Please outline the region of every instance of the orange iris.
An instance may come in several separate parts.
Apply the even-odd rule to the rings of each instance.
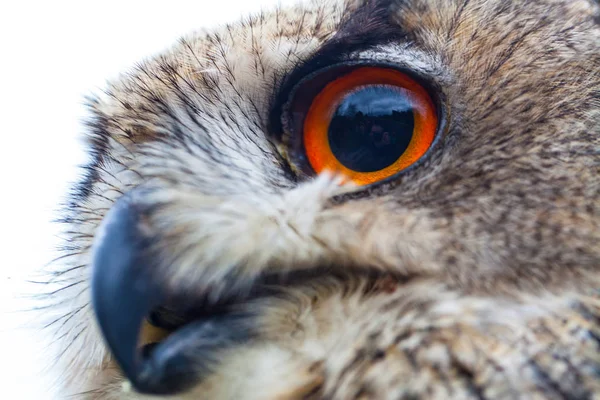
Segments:
[[[424,155],[434,140],[438,122],[434,104],[427,92],[421,85],[405,74],[392,69],[376,67],[360,67],[330,82],[314,99],[305,118],[303,138],[305,151],[313,170],[317,173],[327,170],[340,173],[358,185],[367,185],[387,178],[412,165]],[[358,159],[357,163],[341,161],[344,151],[344,143],[351,143],[353,147],[350,155],[344,159],[351,160]],[[354,110],[351,117],[344,117],[344,124],[331,122],[337,117],[339,122],[339,116],[342,108],[347,115],[349,109]],[[351,104],[352,96],[360,99],[358,113],[355,104]],[[370,168],[355,168],[361,163],[370,165]],[[378,110],[386,106],[386,114]],[[385,93],[392,93],[387,99]],[[384,149],[378,154],[378,148]],[[404,141],[404,145],[396,144]]]

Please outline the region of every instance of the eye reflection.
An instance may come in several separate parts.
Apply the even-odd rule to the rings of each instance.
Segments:
[[[372,172],[381,170],[394,163],[406,151],[412,138],[414,129],[414,116],[412,104],[404,89],[393,86],[385,85],[374,85],[361,88],[352,92],[343,99],[334,113],[328,131],[328,138],[332,153],[344,166],[358,172]]]

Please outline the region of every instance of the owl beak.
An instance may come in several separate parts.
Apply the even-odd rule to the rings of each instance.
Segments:
[[[229,316],[215,316],[192,322],[174,332],[160,343],[140,349],[140,332],[144,321],[152,309],[165,304],[174,297],[165,287],[157,273],[159,269],[158,258],[149,253],[153,239],[144,223],[144,216],[131,193],[117,201],[105,218],[96,237],[94,245],[92,287],[92,302],[99,326],[107,344],[123,372],[138,392],[152,394],[174,394],[186,390],[208,373],[217,351],[244,339],[245,328],[240,325],[240,319]]]
[[[92,302],[98,322],[105,339],[115,358],[125,374],[138,390],[147,392],[147,385],[139,372],[142,368],[143,361],[138,350],[138,342],[142,323],[149,310],[158,305],[163,299],[162,289],[150,277],[153,260],[144,251],[149,248],[149,238],[142,234],[141,217],[131,196],[123,196],[113,207],[105,218],[94,243],[92,286]]]

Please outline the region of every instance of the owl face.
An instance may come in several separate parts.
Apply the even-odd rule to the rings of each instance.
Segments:
[[[93,160],[75,193],[65,219],[71,233],[63,274],[77,282],[59,291],[67,306],[63,325],[67,374],[79,376],[72,366],[86,365],[85,387],[103,398],[137,398],[138,394],[122,392],[120,382],[126,378],[138,392],[194,398],[300,398],[307,395],[349,398],[341,371],[353,370],[352,358],[339,355],[354,348],[362,333],[395,333],[438,322],[441,310],[458,309],[445,316],[461,323],[473,303],[486,315],[503,302],[524,325],[548,311],[531,312],[547,296],[555,296],[557,307],[567,307],[573,296],[597,287],[600,244],[600,103],[600,7],[592,0],[502,2],[494,0],[442,1],[431,0],[351,1],[327,0],[271,11],[205,34],[183,38],[173,49],[144,63],[109,86],[105,96],[93,99],[87,136]],[[398,360],[377,379],[389,377],[382,393],[395,393],[408,384],[391,379],[407,362]],[[351,380],[362,383],[368,374],[361,369]],[[473,323],[478,330],[484,325],[480,314]],[[249,374],[246,363],[253,364],[257,375]],[[367,329],[364,321],[383,320]],[[424,388],[441,386],[432,378]],[[410,316],[423,312],[419,324]],[[425,376],[418,368],[410,376]],[[482,329],[481,337],[494,336]]]

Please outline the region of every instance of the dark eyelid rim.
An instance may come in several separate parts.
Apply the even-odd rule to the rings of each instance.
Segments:
[[[447,103],[447,99],[441,86],[429,76],[418,71],[412,70],[406,66],[390,62],[366,60],[350,60],[331,64],[313,71],[298,80],[288,92],[288,96],[285,102],[280,106],[279,121],[280,131],[275,139],[287,147],[291,147],[291,143],[285,143],[285,136],[292,137],[297,134],[290,125],[291,118],[291,108],[298,93],[305,84],[337,69],[342,70],[350,70],[361,67],[376,67],[393,69],[408,75],[419,83],[429,94],[435,106],[438,119],[438,125],[434,139],[429,149],[418,161],[401,171],[387,178],[369,185],[362,186],[357,191],[368,190],[397,181],[399,177],[412,171],[425,163],[441,144],[446,136],[448,130],[450,110]],[[294,164],[299,163],[296,167],[308,176],[315,175],[308,162],[298,155],[298,149],[285,149],[290,152],[290,163]]]

